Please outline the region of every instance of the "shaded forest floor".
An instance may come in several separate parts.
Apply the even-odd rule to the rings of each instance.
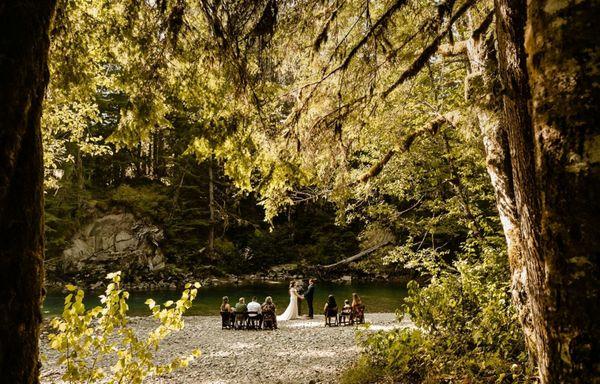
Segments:
[[[147,383],[185,383],[212,384],[250,382],[289,383],[334,383],[341,372],[355,361],[360,351],[356,344],[354,327],[323,327],[324,320],[322,316],[318,316],[313,320],[297,320],[280,323],[278,331],[243,331],[221,330],[219,317],[212,316],[194,316],[185,318],[186,324],[183,330],[173,335],[164,342],[157,358],[162,363],[177,355],[181,355],[196,348],[201,348],[202,356],[185,369],[179,370],[165,377],[148,379]],[[48,349],[46,333],[42,338],[42,351],[48,358],[42,370],[42,383],[59,382],[60,370],[56,365],[56,356]],[[388,313],[367,314],[366,320],[372,324],[371,331],[410,326],[410,321],[397,322],[394,314]],[[141,332],[149,332],[155,325],[153,319],[139,317],[131,319],[131,324]]]

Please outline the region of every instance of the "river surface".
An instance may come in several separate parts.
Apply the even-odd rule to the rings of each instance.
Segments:
[[[342,305],[345,299],[351,300],[351,296],[354,291],[359,294],[366,306],[367,312],[376,313],[395,312],[402,304],[407,293],[406,286],[401,284],[376,282],[365,283],[338,284],[323,282],[316,285],[314,307],[316,313],[320,313],[329,294],[333,294],[339,305]],[[218,315],[221,302],[223,296],[228,296],[231,302],[235,303],[242,296],[249,302],[252,296],[256,296],[261,304],[267,296],[272,296],[277,308],[277,314],[283,313],[289,302],[289,297],[287,293],[287,283],[269,282],[267,283],[258,283],[201,287],[192,307],[185,314],[203,316]],[[150,311],[144,303],[148,298],[152,298],[158,303],[162,303],[168,300],[177,300],[181,292],[170,290],[156,290],[152,291],[131,291],[128,303],[130,308],[128,314],[132,316],[142,316],[149,315]],[[61,313],[66,293],[56,292],[50,292],[47,296],[43,306],[43,312],[45,316],[54,316]],[[104,292],[91,292],[86,294],[85,299],[86,309],[100,304],[98,297]],[[306,302],[302,302],[302,315],[307,313]]]

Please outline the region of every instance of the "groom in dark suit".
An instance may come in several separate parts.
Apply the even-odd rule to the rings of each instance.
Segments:
[[[313,305],[313,301],[315,289],[315,279],[309,279],[309,285],[305,293],[304,292],[304,297],[307,302],[308,308],[308,319],[312,319],[314,314]]]

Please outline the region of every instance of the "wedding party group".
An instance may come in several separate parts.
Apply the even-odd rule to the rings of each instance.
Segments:
[[[294,281],[290,282],[288,291],[289,295],[289,303],[282,315],[276,315],[277,308],[271,296],[267,296],[262,304],[258,302],[256,296],[251,297],[251,301],[247,303],[244,297],[239,298],[236,303],[232,304],[227,296],[223,297],[220,309],[223,329],[277,329],[278,322],[294,320],[300,318],[300,310],[302,301],[306,301],[308,308],[306,319],[314,319],[314,300],[316,288],[316,279],[309,279],[307,288],[305,292],[301,283]],[[340,311],[334,295],[329,295],[323,309],[325,320],[325,326],[342,325],[350,325],[356,323],[364,323],[365,306],[357,293],[352,293],[352,301],[346,299]]]

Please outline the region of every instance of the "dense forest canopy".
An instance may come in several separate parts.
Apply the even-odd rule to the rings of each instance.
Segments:
[[[329,201],[336,205],[339,224],[368,223],[361,234],[365,248],[387,237],[398,237],[402,246],[394,255],[417,249],[457,250],[465,239],[500,233],[492,192],[485,171],[483,150],[474,112],[468,108],[462,91],[467,66],[458,58],[432,60],[412,83],[383,99],[379,97],[400,67],[411,65],[421,48],[441,27],[445,16],[429,6],[412,4],[415,13],[395,21],[407,28],[387,28],[388,9],[381,4],[348,3],[338,9],[326,4],[215,4],[143,4],[123,14],[122,5],[69,3],[58,10],[52,50],[51,79],[43,122],[46,142],[46,187],[58,197],[68,184],[117,187],[128,180],[143,178],[169,185],[168,197],[176,207],[182,189],[196,187],[198,202],[206,207],[206,168],[215,167],[216,178],[223,177],[216,190],[229,197],[218,204],[220,220],[235,221],[233,209],[248,192],[264,207],[267,221],[294,206]],[[458,34],[468,34],[469,25],[482,21],[489,25],[489,9],[475,10]],[[361,32],[379,21],[373,41],[361,49]],[[391,48],[389,39],[402,41],[406,52],[400,55],[400,47]],[[210,221],[205,212],[194,217],[205,225]],[[124,28],[132,33],[125,40],[119,32]]]
[[[165,230],[159,245],[172,271],[181,268],[199,273],[262,273],[277,264],[292,263],[313,272],[366,249],[375,250],[351,265],[356,273],[416,275],[422,287],[412,282],[405,309],[421,331],[399,332],[371,342],[372,361],[391,371],[397,380],[434,383],[447,376],[477,381],[520,382],[594,382],[597,378],[598,167],[597,90],[598,38],[592,34],[597,2],[515,1],[313,0],[162,0],[142,1],[60,0],[0,9],[1,21],[32,12],[40,18],[25,27],[6,22],[3,46],[23,63],[3,64],[15,90],[2,92],[0,101],[14,100],[4,124],[17,127],[15,135],[2,133],[2,184],[0,208],[3,236],[22,233],[2,254],[25,252],[34,259],[20,276],[35,281],[15,315],[27,317],[30,349],[19,354],[24,360],[36,350],[39,316],[27,306],[41,298],[41,159],[38,147],[43,144],[43,193],[45,197],[46,265],[53,278],[61,275],[61,253],[94,217],[123,210]],[[35,52],[24,51],[11,42],[21,28],[28,31],[18,43],[37,47]],[[8,341],[9,326],[1,329],[0,338]],[[4,261],[7,271],[22,262]],[[40,91],[48,80],[42,110]],[[11,304],[0,304],[0,311],[11,312]],[[22,183],[36,186],[28,196]],[[31,149],[15,162],[21,147]],[[16,206],[38,207],[22,213]],[[9,65],[23,65],[21,73]],[[14,223],[31,223],[19,229]]]

